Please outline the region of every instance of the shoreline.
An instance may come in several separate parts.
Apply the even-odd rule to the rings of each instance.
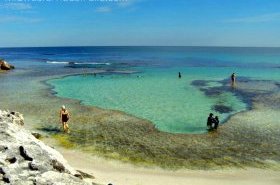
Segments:
[[[222,184],[233,185],[237,184],[244,185],[259,184],[278,185],[280,181],[279,171],[275,170],[267,169],[247,168],[243,169],[234,168],[230,169],[214,170],[189,170],[185,169],[175,170],[168,170],[157,167],[150,167],[136,166],[128,163],[124,163],[120,161],[104,159],[104,158],[85,153],[79,150],[69,150],[61,147],[51,141],[55,148],[57,150],[61,153],[71,166],[78,170],[80,170],[94,176],[94,182],[106,185],[109,183],[118,184],[143,185],[163,185],[161,184],[170,185],[183,185],[187,184],[198,185],[205,185],[203,184],[212,185]]]
[[[90,107],[96,109],[100,109],[106,111],[120,112],[121,114],[125,114],[125,115],[134,117],[135,118],[143,120],[143,119],[137,117],[126,113],[125,112],[107,109],[105,109],[95,106],[84,105],[81,100],[72,99],[68,98],[60,97],[56,96],[55,92],[50,84],[46,83],[47,80],[45,80],[45,84],[47,84],[50,88],[51,96],[55,98],[65,99],[68,100],[77,101],[81,107]],[[230,115],[223,123],[222,126],[226,128],[228,126],[226,125],[231,123],[231,119],[237,116],[255,111],[255,109],[253,106],[253,102],[248,103],[250,104],[247,103],[247,109],[233,114],[234,115]],[[185,136],[189,136],[191,137],[193,136],[197,138],[202,137],[203,137],[208,134],[206,133],[199,134],[181,133],[173,133],[163,132],[159,130],[153,126],[155,125],[151,123],[151,122],[147,120],[147,123],[154,127],[154,129],[157,131],[155,132],[162,132],[162,134],[164,134],[178,136],[180,137],[181,135]],[[158,165],[152,164],[151,166],[149,165],[151,164],[141,164],[144,166],[149,166],[151,167],[156,166]],[[266,167],[262,167],[258,166],[258,168],[264,168],[269,169],[272,167],[264,166]],[[69,75],[66,75],[59,77],[62,78],[66,76],[72,76],[70,73]],[[102,154],[99,154],[93,153],[93,155],[101,155],[102,157]],[[230,167],[222,167],[223,170],[228,168]],[[252,165],[245,165],[245,167],[250,167]],[[136,163],[136,164],[132,162],[131,164],[138,165],[140,165]],[[106,157],[104,158],[108,159],[108,157],[109,156],[105,155]],[[84,75],[82,74],[74,74],[77,75]],[[231,129],[229,128],[225,129],[227,130]],[[239,166],[238,168],[244,168]],[[256,162],[259,163],[258,159]],[[110,159],[112,157],[109,157],[109,161]],[[166,168],[170,170],[171,168],[169,169],[168,167]],[[239,93],[238,96],[241,96]],[[112,160],[115,160],[113,157]],[[232,165],[236,167],[238,166]],[[210,168],[210,170],[214,170],[212,169]],[[192,168],[193,167],[189,168],[192,169]],[[270,165],[272,164],[267,164]],[[180,166],[179,169],[181,168]],[[188,168],[190,167],[185,167]]]
[[[96,145],[96,142],[116,142],[112,140],[94,140],[94,146],[98,149],[85,146],[83,141],[80,147],[84,147],[84,151],[92,155],[104,156],[104,158],[118,159],[138,165],[147,166],[153,166],[163,164],[161,167],[169,169],[169,164],[171,169],[185,168],[194,169],[222,169],[233,166],[240,168],[246,167],[270,168],[262,158],[255,160],[252,158],[247,158],[243,159],[235,154],[235,151],[243,153],[244,152],[250,151],[250,147],[242,148],[243,145],[235,147],[241,142],[235,139],[246,134],[241,123],[237,123],[240,121],[232,121],[236,117],[240,119],[244,115],[248,115],[251,111],[254,115],[255,108],[249,111],[238,113],[229,119],[227,123],[222,125],[218,133],[212,134],[202,134],[198,135],[182,134],[177,134],[163,133],[151,127],[154,125],[141,119],[136,118],[119,111],[106,110],[84,105],[77,100],[69,99],[56,96],[49,91],[49,87],[41,81],[52,79],[56,76],[62,77],[65,75],[55,75],[51,76],[42,76],[36,79],[36,89],[33,93],[40,96],[40,101],[47,102],[51,105],[44,105],[43,110],[50,106],[51,109],[47,110],[44,116],[40,114],[36,116],[26,113],[27,119],[32,120],[37,117],[41,120],[35,120],[33,126],[43,132],[52,135],[51,132],[40,130],[40,128],[54,128],[54,135],[57,131],[58,136],[64,138],[55,138],[64,142],[72,142],[78,146],[77,139],[83,137],[83,132],[89,128],[93,127],[95,129],[94,133],[102,135],[106,134],[116,136],[122,133],[114,130],[122,130],[124,135],[115,139],[120,139],[121,143],[113,143],[121,147],[124,138],[130,139],[129,144],[134,142],[141,138],[145,143],[141,144],[144,148],[138,151],[142,152],[139,158],[131,158],[137,150],[127,156],[127,153],[121,153],[123,148],[111,148],[107,151],[102,149],[108,145]],[[72,123],[82,123],[78,125],[74,125],[73,129],[78,129],[76,135],[66,136],[62,136],[60,131],[57,126],[54,126],[56,115],[53,114],[53,106],[60,107],[62,102],[69,104],[70,108],[74,110],[77,115],[82,114],[78,117],[75,117]],[[165,164],[166,160],[154,161],[154,157],[160,159],[161,155],[155,157],[153,152],[165,152],[166,148],[170,151],[178,152],[172,148],[179,149],[179,155],[166,153],[172,157],[179,157],[175,163],[181,165],[173,166],[174,162],[170,161]],[[266,150],[272,150],[266,147],[259,150],[267,155]],[[252,137],[264,137],[255,133],[246,133],[253,134]],[[228,145],[228,141],[233,141],[237,144]],[[212,141],[217,142],[218,146],[212,146]],[[212,159],[207,157],[207,154],[211,156],[219,156]],[[148,142],[159,139],[159,141],[151,144]],[[146,148],[150,145],[158,148]],[[179,160],[186,160],[187,163],[183,163]],[[219,151],[211,151],[216,147]],[[258,144],[257,140],[256,145],[251,147],[255,148]],[[181,155],[186,155],[184,158],[180,158]],[[101,130],[95,130],[98,126]],[[150,158],[146,158],[152,152]],[[105,135],[105,139],[107,139],[107,135]],[[167,147],[161,147],[163,145]],[[183,150],[185,147],[186,151]]]

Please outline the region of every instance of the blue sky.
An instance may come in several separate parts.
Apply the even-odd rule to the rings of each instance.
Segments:
[[[131,45],[154,45],[159,46],[163,45],[196,46],[280,46],[280,0],[118,0],[61,0],[20,1],[12,0],[7,1],[3,0],[0,3],[0,47],[43,46],[84,46]]]

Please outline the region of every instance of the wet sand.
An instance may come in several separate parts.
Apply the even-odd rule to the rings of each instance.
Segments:
[[[115,185],[127,184],[132,185],[173,185],[184,185],[188,184],[197,185],[233,185],[237,184],[242,185],[278,185],[280,182],[280,178],[279,171],[275,171],[266,169],[255,169],[251,168],[245,169],[210,170],[184,170],[170,171],[159,168],[149,168],[139,167],[117,161],[105,159],[87,154],[76,150],[69,150],[56,146],[56,148],[74,168],[90,174],[95,177],[94,182],[97,183],[106,185],[111,182]]]

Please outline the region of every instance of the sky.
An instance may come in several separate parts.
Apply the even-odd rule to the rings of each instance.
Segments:
[[[243,46],[266,47],[280,47],[280,0],[0,0],[0,47],[20,47],[53,46]]]

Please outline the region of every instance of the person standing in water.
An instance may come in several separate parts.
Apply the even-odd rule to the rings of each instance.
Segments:
[[[214,113],[210,113],[207,119],[207,126],[210,131],[212,129],[212,125],[214,121],[213,114]]]
[[[60,118],[62,125],[64,133],[65,132],[70,133],[69,127],[67,121],[68,123],[68,121],[70,117],[70,115],[68,111],[64,105],[61,107],[60,114]]]
[[[214,129],[217,129],[219,125],[219,120],[218,116],[215,116],[214,121]]]
[[[179,71],[178,76],[180,79],[181,77],[181,73]]]
[[[234,87],[236,86],[236,74],[234,73],[232,73],[231,78],[231,86]]]

